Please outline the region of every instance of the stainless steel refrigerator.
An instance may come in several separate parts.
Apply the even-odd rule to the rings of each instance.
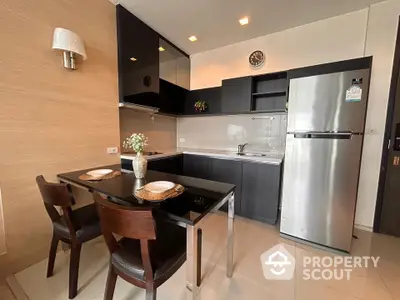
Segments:
[[[335,249],[349,252],[351,248],[359,175],[369,84],[370,69],[358,70],[291,79],[289,89],[288,121],[282,191],[282,204],[280,230],[282,234]]]

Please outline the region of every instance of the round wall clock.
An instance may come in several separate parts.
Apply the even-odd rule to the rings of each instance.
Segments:
[[[265,56],[263,52],[259,50],[257,50],[250,54],[249,59],[249,63],[251,67],[255,68],[259,67],[263,64],[265,60]]]

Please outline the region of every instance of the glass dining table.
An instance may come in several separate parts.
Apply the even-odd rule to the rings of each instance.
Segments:
[[[118,164],[58,174],[57,176],[60,181],[91,192],[98,192],[112,202],[132,207],[148,207],[152,208],[157,217],[185,228],[187,233],[186,285],[189,291],[188,298],[195,299],[198,293],[201,282],[201,228],[205,220],[227,203],[228,208],[227,219],[227,265],[226,276],[231,278],[233,273],[234,203],[235,185],[219,182],[184,176],[154,171],[148,171],[144,179],[136,179],[132,172],[124,169]],[[181,195],[159,203],[154,203],[137,199],[134,195],[135,191],[147,183],[156,181],[170,181],[183,186],[185,190]],[[121,171],[121,175],[110,179],[99,181],[89,181],[78,179],[82,175],[94,169],[109,169]]]

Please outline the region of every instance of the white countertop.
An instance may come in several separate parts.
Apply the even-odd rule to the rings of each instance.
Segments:
[[[165,152],[162,154],[147,156],[146,157],[147,160],[155,160],[163,158],[177,155],[182,154],[188,154],[205,156],[224,159],[237,160],[254,162],[261,163],[275,164],[278,165],[282,163],[284,155],[284,153],[278,152],[265,152],[266,156],[256,157],[258,156],[240,156],[235,153],[237,152],[222,150],[204,149],[182,148],[178,148],[178,149]],[[135,156],[135,154],[121,154],[121,159],[133,159]]]

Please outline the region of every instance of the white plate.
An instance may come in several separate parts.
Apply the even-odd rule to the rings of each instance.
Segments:
[[[156,193],[156,194],[165,192],[171,189],[175,186],[175,183],[167,181],[155,181],[157,182],[152,182],[148,184],[145,186],[145,190],[152,193]]]
[[[86,174],[91,176],[94,177],[100,177],[106,175],[107,175],[113,172],[113,170],[109,169],[96,169],[98,170],[93,170],[86,173]]]

